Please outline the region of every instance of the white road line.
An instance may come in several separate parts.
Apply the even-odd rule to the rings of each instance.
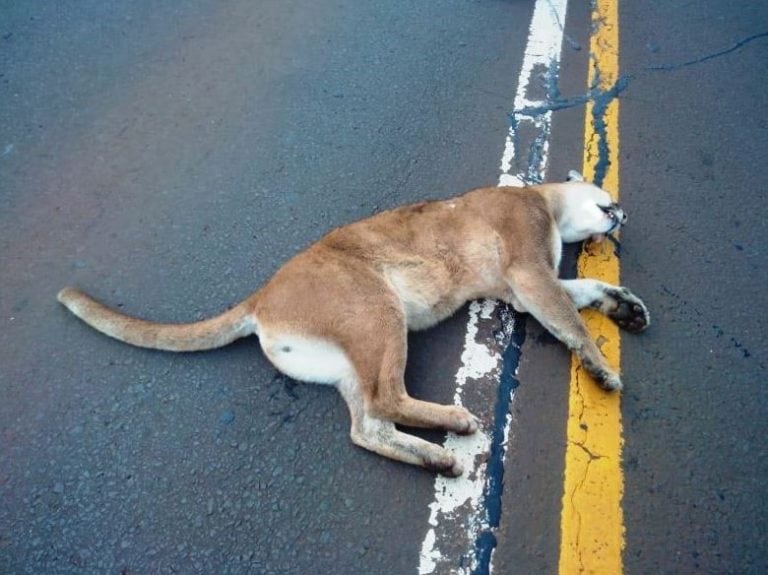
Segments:
[[[483,427],[474,436],[464,437],[448,434],[445,446],[455,453],[464,466],[465,472],[460,478],[450,479],[440,476],[436,477],[434,501],[430,504],[429,528],[422,544],[419,568],[419,575],[437,574],[468,575],[476,570],[475,543],[480,532],[488,528],[486,512],[482,504],[486,478],[485,458],[489,447],[493,405],[478,413],[478,406],[467,405],[468,383],[495,387],[502,369],[502,348],[489,333],[497,326],[495,301],[471,303],[461,367],[456,375],[455,403],[473,409],[483,422]],[[558,72],[567,4],[567,0],[536,0],[514,103],[514,111],[546,103],[528,99],[529,88],[541,84],[541,77],[554,78]],[[499,185],[521,186],[527,181],[540,181],[544,178],[551,125],[551,111],[534,117],[515,114],[507,136],[501,162]],[[515,169],[517,154],[519,126],[528,122],[533,128],[540,152],[533,155],[524,172]],[[507,418],[503,437],[508,438],[510,418]]]

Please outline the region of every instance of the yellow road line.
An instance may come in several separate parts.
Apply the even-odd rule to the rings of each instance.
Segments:
[[[562,505],[559,573],[563,575],[588,574],[618,575],[622,573],[622,552],[624,545],[624,531],[622,507],[623,479],[621,464],[622,433],[619,395],[604,393],[581,368],[575,357],[571,369],[564,490]],[[592,16],[593,31],[590,44],[589,86],[597,85],[603,91],[613,86],[618,77],[618,0],[596,0]],[[590,277],[617,284],[619,279],[619,264],[610,241],[590,246],[578,259],[579,276]],[[619,101],[613,98],[603,116],[609,152],[609,163],[602,186],[618,200],[619,182]],[[596,312],[584,311],[583,315],[591,334],[598,342],[609,363],[618,369],[620,364],[620,341],[618,329],[614,323]],[[593,181],[599,155],[597,147],[599,136],[593,123],[591,102],[586,111],[584,160],[583,171],[586,180]]]

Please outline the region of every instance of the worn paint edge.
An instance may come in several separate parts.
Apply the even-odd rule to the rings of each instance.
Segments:
[[[623,491],[623,477],[621,465],[622,433],[619,394],[608,394],[602,391],[582,369],[575,357],[571,366],[564,486],[562,501],[559,571],[560,575],[572,575],[584,573],[607,573],[619,575],[623,572],[622,554],[625,543],[622,505]],[[601,185],[618,201],[619,187],[619,103],[616,97],[623,87],[618,65],[619,37],[618,0],[595,0],[593,4],[590,52],[589,87],[593,91],[606,97],[589,101],[586,109],[583,171],[586,179]],[[577,265],[579,277],[591,277],[615,284],[619,282],[619,261],[609,241],[582,250]],[[620,337],[618,327],[604,316],[592,311],[584,311],[583,315],[591,334],[598,342],[608,362],[618,370],[620,366]]]
[[[464,473],[460,478],[436,477],[434,486],[435,496],[429,507],[429,528],[422,544],[418,574],[445,573],[446,564],[459,564],[455,573],[468,573],[463,569],[462,560],[454,561],[452,557],[447,557],[445,550],[453,542],[444,540],[451,537],[472,540],[477,529],[477,514],[471,511],[480,509],[485,481],[485,467],[480,461],[483,454],[488,452],[491,441],[488,432],[482,427],[472,436],[458,436],[449,432],[444,443],[445,448],[453,452],[464,468]],[[478,324],[482,321],[490,321],[497,305],[491,299],[480,302],[471,302],[469,309],[469,318],[466,330],[464,348],[461,358],[462,364],[455,377],[456,385],[454,400],[455,405],[463,405],[463,391],[469,381],[477,382],[495,379],[501,360],[500,352],[478,338]],[[466,508],[470,509],[469,516],[464,520]]]
[[[503,477],[503,470],[510,423],[509,411],[516,384],[516,356],[500,354],[503,344],[477,340],[479,326],[483,321],[486,328],[495,322],[496,302],[484,301],[471,303],[461,367],[456,376],[455,404],[462,405],[463,390],[469,381],[483,385],[496,385],[503,376],[510,384],[498,392],[494,419],[470,438],[449,434],[444,445],[455,453],[464,466],[466,472],[459,478],[436,477],[435,496],[430,506],[429,527],[422,544],[418,574],[425,575],[434,573],[463,575],[488,573],[492,571],[492,554],[495,547],[495,530],[498,525]],[[561,52],[567,0],[536,0],[514,102],[514,110],[521,110],[544,103],[529,99],[528,94],[533,82],[541,82],[534,74],[537,68],[546,70],[549,80],[555,82]],[[546,170],[551,118],[550,111],[536,116],[512,113],[502,156],[499,185],[521,186],[528,182],[542,181]],[[529,122],[537,132],[536,146],[531,145],[526,167],[520,171],[518,132],[522,122]],[[511,315],[502,321],[502,328],[519,347],[524,337],[524,326]],[[493,478],[488,478],[488,466],[482,455],[490,452],[493,441],[496,445]],[[446,549],[454,547],[458,539],[466,541],[466,553],[458,557],[447,556]],[[489,519],[488,498],[489,494],[498,503]],[[469,516],[462,513],[469,506]]]
[[[503,355],[503,364],[500,376],[493,416],[494,417],[491,435],[490,451],[486,465],[486,482],[483,497],[483,507],[485,511],[485,517],[480,530],[475,539],[473,575],[486,575],[492,571],[492,558],[498,543],[496,532],[500,524],[502,509],[502,500],[504,481],[504,466],[508,443],[512,416],[510,410],[514,397],[515,391],[519,385],[518,370],[521,355],[526,336],[526,316],[517,314],[507,305],[501,304],[497,307],[502,320],[502,326],[511,326],[510,333],[504,335],[509,340]],[[505,321],[504,316],[508,316],[511,321]]]

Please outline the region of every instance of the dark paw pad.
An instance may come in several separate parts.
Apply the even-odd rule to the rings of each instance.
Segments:
[[[608,312],[607,315],[621,328],[633,333],[637,333],[646,329],[650,323],[650,317],[647,309],[641,300],[625,288],[620,288],[606,294],[617,302],[614,310]]]

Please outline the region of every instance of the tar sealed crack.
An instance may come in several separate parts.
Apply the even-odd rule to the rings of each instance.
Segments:
[[[539,104],[524,107],[513,111],[510,117],[510,121],[516,133],[520,118],[527,118],[536,119],[545,114],[584,105],[592,102],[592,115],[593,137],[597,139],[596,148],[598,152],[597,156],[589,159],[595,163],[595,184],[601,186],[610,162],[610,153],[607,137],[607,124],[605,118],[606,110],[613,100],[617,99],[621,93],[628,88],[631,77],[624,75],[619,77],[614,84],[606,88],[601,87],[601,74],[595,61],[595,71],[593,83],[588,92],[566,98],[561,95],[557,86],[556,76],[547,75],[545,79],[547,91],[547,100]],[[530,144],[528,163],[529,167],[536,164],[536,158],[541,156],[540,142],[535,140]]]

